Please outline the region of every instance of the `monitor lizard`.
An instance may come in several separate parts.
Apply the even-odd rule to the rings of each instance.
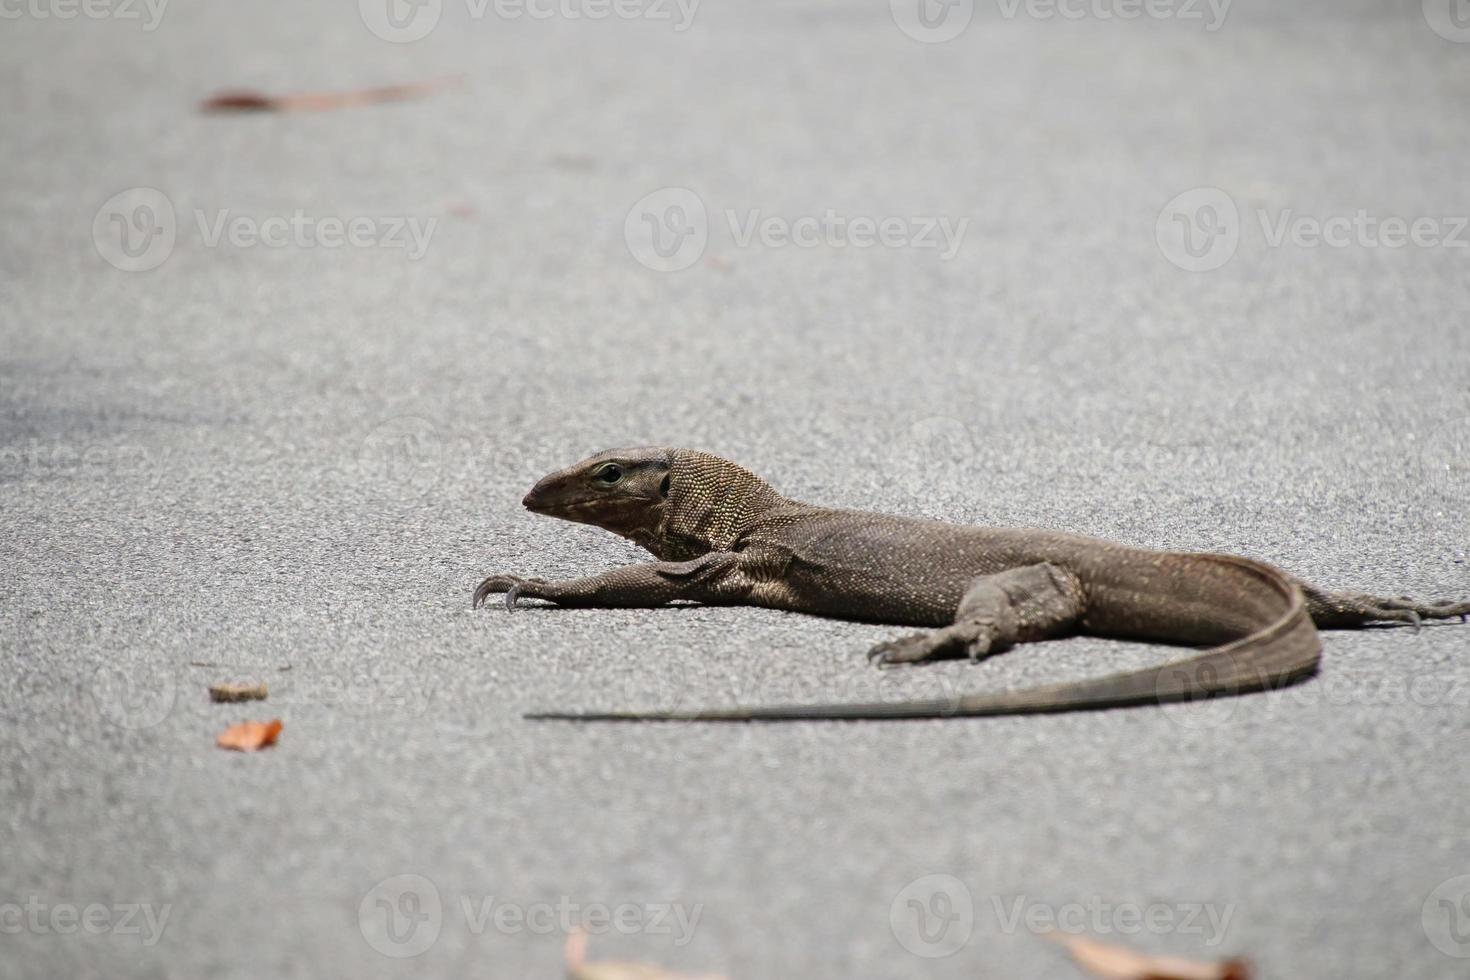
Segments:
[[[605,451],[539,480],[522,502],[532,512],[599,526],[631,540],[660,559],[565,582],[491,574],[474,591],[473,605],[502,592],[510,609],[523,597],[574,607],[656,607],[680,601],[727,605],[744,604],[931,630],[877,644],[867,657],[883,668],[954,655],[978,659],[1020,644],[1077,633],[1209,648],[1200,654],[1160,666],[1024,690],[897,703],[797,704],[665,711],[547,712],[527,717],[591,720],[745,720],[903,718],[1041,713],[1169,702],[1263,690],[1300,681],[1316,672],[1322,647],[1317,628],[1357,628],[1373,623],[1419,624],[1422,619],[1466,618],[1470,601],[1425,602],[1319,589],[1263,562],[1231,555],[1159,551],[1050,530],[982,527],[813,506],[787,499],[750,471],[718,456],[686,449],[638,448]]]

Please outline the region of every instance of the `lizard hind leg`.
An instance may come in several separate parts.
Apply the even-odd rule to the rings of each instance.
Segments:
[[[876,645],[868,654],[869,661],[882,668],[950,656],[967,655],[973,662],[1019,643],[1044,639],[1069,632],[1084,614],[1084,594],[1078,578],[1048,562],[978,577],[971,582],[960,603],[953,624],[937,630],[914,634]]]
[[[1405,623],[1418,627],[1423,620],[1459,618],[1464,622],[1470,615],[1470,602],[1453,600],[1423,602],[1407,597],[1389,598],[1358,592],[1327,592],[1307,585],[1303,590],[1307,599],[1309,611],[1317,626],[1330,629],[1352,629],[1375,623]]]

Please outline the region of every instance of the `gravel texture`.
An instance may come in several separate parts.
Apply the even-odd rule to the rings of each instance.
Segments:
[[[566,577],[640,559],[632,546],[595,529],[528,515],[518,501],[535,477],[608,445],[660,443],[704,448],[744,462],[797,499],[956,520],[1065,528],[1163,548],[1226,550],[1268,559],[1324,585],[1438,597],[1467,594],[1469,232],[1470,46],[1438,36],[1436,3],[1241,3],[1224,17],[1103,19],[1096,0],[1075,20],[996,0],[944,44],[910,38],[885,4],[783,0],[700,4],[686,30],[672,2],[633,18],[509,17],[517,9],[443,0],[434,29],[414,44],[375,37],[373,4],[183,3],[62,20],[63,0],[34,0],[0,29],[0,173],[0,977],[558,977],[564,921],[586,920],[594,954],[746,979],[1072,977],[1061,950],[1033,935],[1048,922],[1178,956],[1249,955],[1268,978],[1464,977],[1469,954],[1470,626],[1329,634],[1322,677],[1285,693],[1167,709],[936,723],[587,727],[521,721],[530,708],[909,696],[1047,682],[1159,661],[1168,650],[1085,639],[1045,643],[985,662],[873,672],[862,654],[896,630],[751,609],[471,611],[470,591],[491,570]],[[317,91],[458,76],[457,85],[424,99],[331,112],[204,115],[195,104],[216,90]],[[253,756],[214,748],[230,722],[282,718],[280,744]],[[208,686],[265,681],[267,702],[210,704]],[[867,245],[857,218],[889,219],[889,242]],[[1342,239],[1313,245],[1311,226],[1338,217]],[[1399,248],[1390,218],[1429,223]],[[832,212],[815,245],[782,243]],[[366,236],[332,248],[332,221]]]

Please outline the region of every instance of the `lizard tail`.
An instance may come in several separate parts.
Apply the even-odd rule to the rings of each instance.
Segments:
[[[595,721],[736,721],[901,719],[1034,714],[1157,704],[1236,695],[1282,687],[1315,674],[1321,653],[1320,638],[1298,583],[1268,565],[1228,555],[1197,556],[1211,562],[1211,577],[1231,586],[1231,592],[1217,593],[1206,586],[1195,601],[1203,619],[1221,611],[1219,603],[1249,601],[1261,626],[1243,637],[1185,659],[1150,668],[1022,690],[890,703],[798,704],[659,711],[563,712],[529,714],[526,718]],[[1148,602],[1147,593],[1136,593],[1128,599]],[[1189,635],[1188,624],[1180,623],[1180,634]],[[1227,619],[1235,610],[1224,610]]]

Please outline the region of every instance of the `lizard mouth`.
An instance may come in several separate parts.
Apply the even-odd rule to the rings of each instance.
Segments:
[[[600,504],[606,504],[606,498],[591,496],[568,500],[546,500],[534,490],[524,497],[522,503],[525,508],[535,513],[556,516],[584,511]]]

